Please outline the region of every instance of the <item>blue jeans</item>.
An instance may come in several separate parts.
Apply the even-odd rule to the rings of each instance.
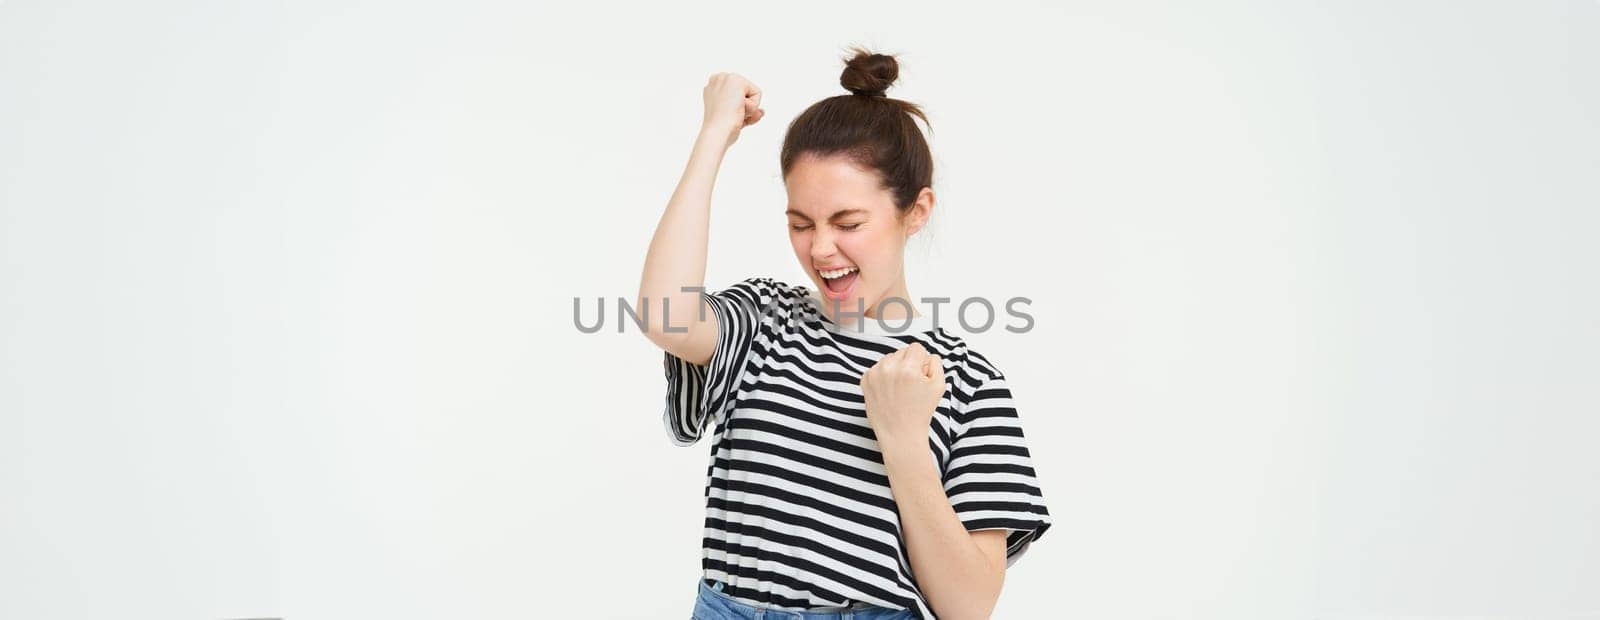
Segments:
[[[890,608],[861,603],[851,607],[816,608],[804,611],[799,611],[753,606],[735,599],[722,591],[726,585],[719,581],[709,585],[706,579],[700,579],[698,587],[699,591],[692,615],[692,620],[911,620],[916,617],[911,610]]]

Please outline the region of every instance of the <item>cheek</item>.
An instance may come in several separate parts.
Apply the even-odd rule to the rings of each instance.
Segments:
[[[903,246],[900,238],[890,234],[883,238],[874,240],[872,248],[865,250],[870,253],[872,266],[879,275],[897,272],[902,268],[901,264],[903,256]]]
[[[812,250],[811,245],[812,241],[808,233],[802,232],[799,233],[791,231],[789,234],[793,251],[797,259],[804,265],[810,263],[810,258]]]

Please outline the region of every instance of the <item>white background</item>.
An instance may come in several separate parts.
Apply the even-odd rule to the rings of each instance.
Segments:
[[[1100,3],[869,6],[855,3],[602,4],[329,2],[8,2],[0,5],[0,500],[0,618],[687,618],[695,591],[708,443],[672,447],[660,422],[665,386],[660,352],[632,328],[616,333],[615,299],[635,294],[644,251],[701,122],[701,86],[717,70],[742,73],[764,88],[767,116],[732,148],[717,182],[707,284],[715,289],[751,275],[803,279],[786,241],[777,154],[784,126],[810,102],[838,93],[843,46],[857,42],[900,55],[902,78],[889,94],[927,105],[936,159],[937,223],[909,255],[913,296],[1033,298],[1034,331],[968,334],[1010,377],[1055,525],[1010,572],[995,618],[1600,617],[1600,249],[1600,2]],[[573,325],[573,297],[609,299],[607,332],[582,335]]]

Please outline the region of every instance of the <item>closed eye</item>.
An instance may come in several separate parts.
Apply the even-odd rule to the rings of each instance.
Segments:
[[[841,225],[837,227],[847,232],[856,231],[862,224],[860,223],[853,223],[855,224]],[[790,226],[791,230],[797,232],[801,232],[812,229],[810,225],[795,224]]]

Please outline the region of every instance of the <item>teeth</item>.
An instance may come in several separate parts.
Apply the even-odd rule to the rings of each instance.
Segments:
[[[840,277],[849,273],[857,271],[857,268],[853,267],[848,267],[843,269],[828,271],[819,271],[819,274],[826,279],[834,279]]]

